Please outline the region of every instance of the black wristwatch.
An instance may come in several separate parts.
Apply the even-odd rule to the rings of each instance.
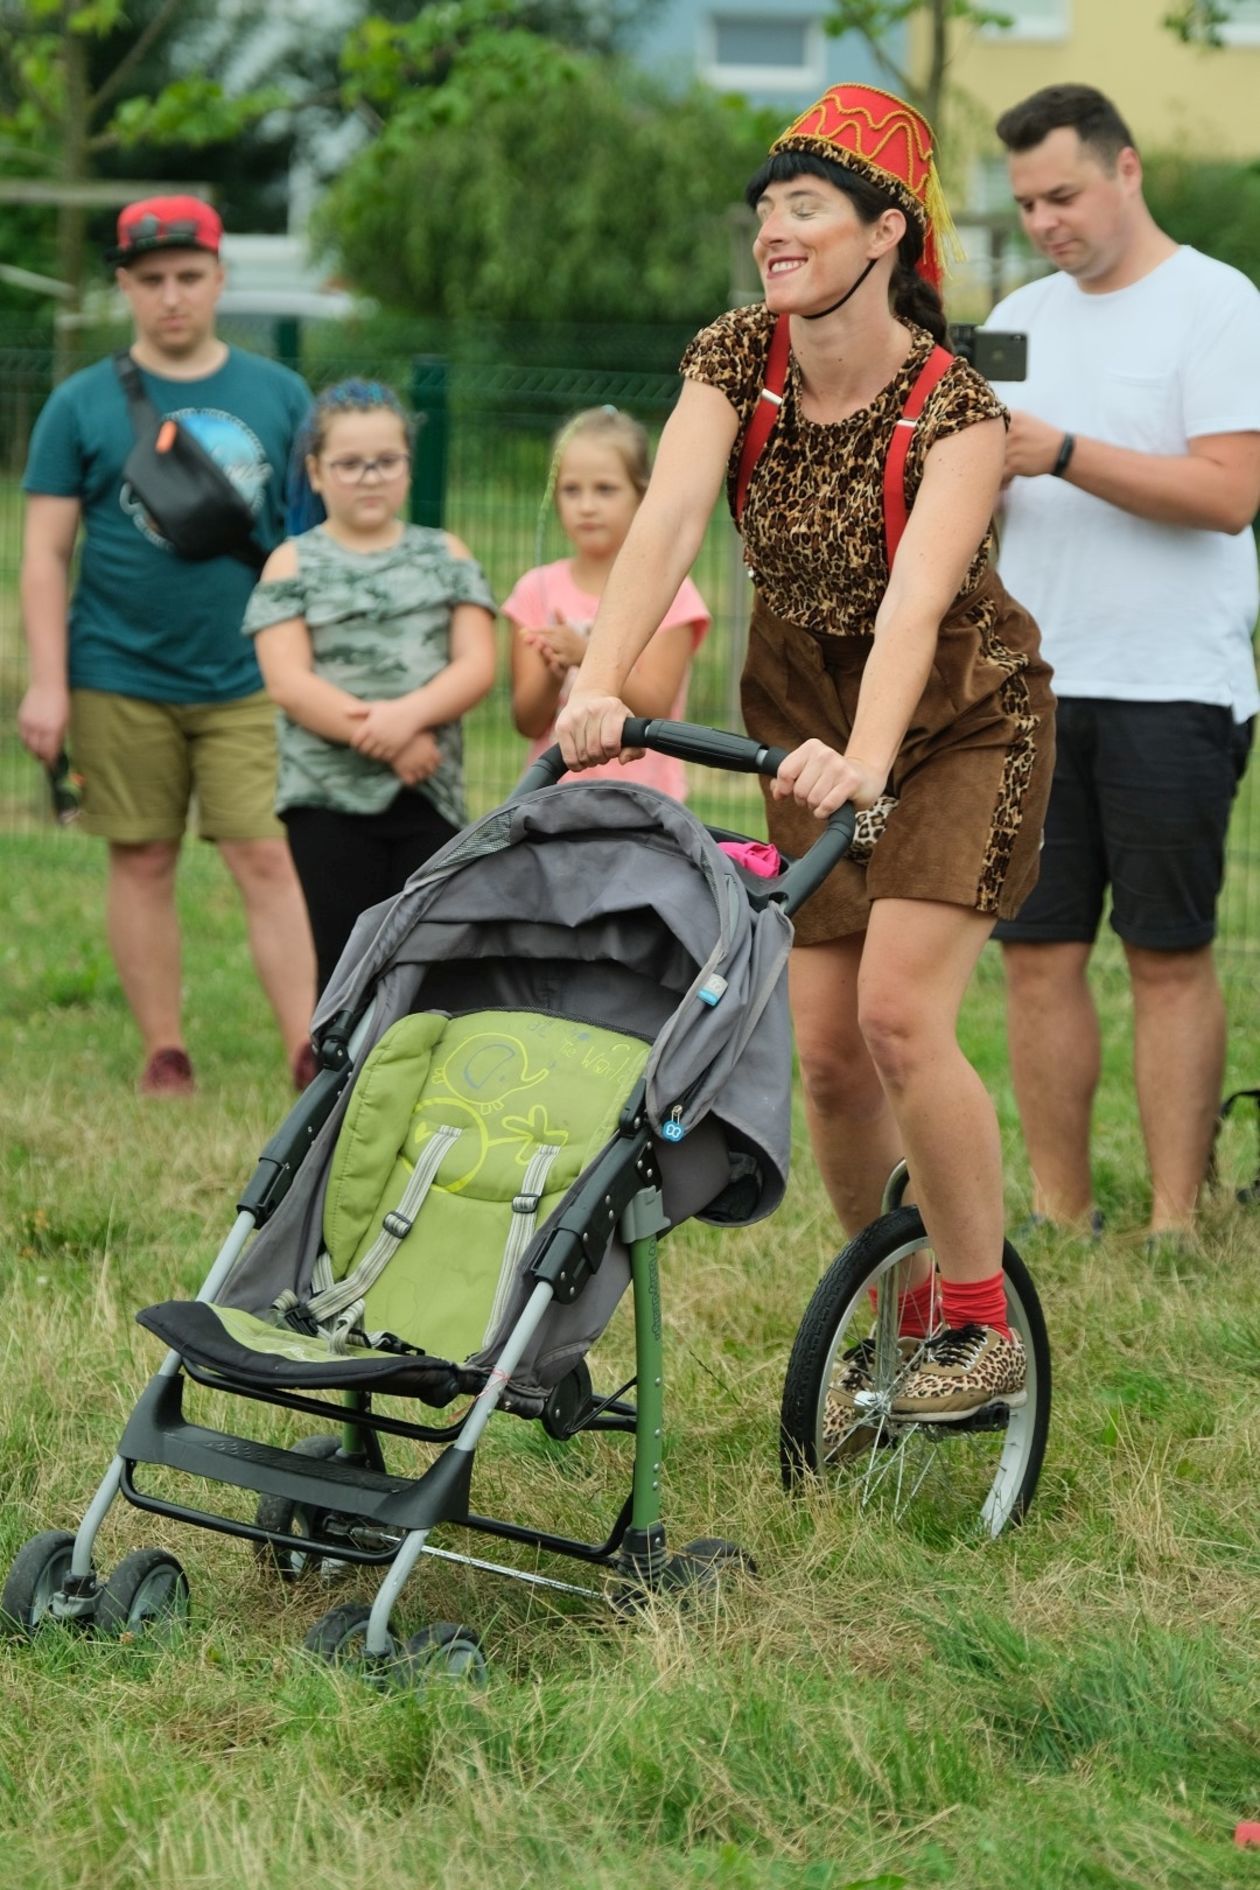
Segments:
[[[1076,441],[1075,435],[1069,432],[1065,432],[1056,460],[1051,470],[1052,476],[1061,477],[1065,474],[1070,464],[1075,449]]]

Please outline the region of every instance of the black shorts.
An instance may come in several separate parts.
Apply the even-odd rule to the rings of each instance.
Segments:
[[[1231,806],[1250,753],[1252,724],[1237,724],[1228,708],[1185,701],[1146,703],[1092,698],[1059,699],[1056,721],[1056,760],[1038,882],[1015,918],[998,924],[994,936],[1009,943],[1092,941],[1097,934],[1108,886],[1112,896],[1111,926],[1124,941],[1140,948],[1174,951],[1198,949],[1214,938]]]

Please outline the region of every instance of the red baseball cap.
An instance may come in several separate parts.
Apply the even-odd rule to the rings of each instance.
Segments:
[[[143,199],[125,207],[118,216],[116,246],[107,253],[107,260],[116,265],[124,265],[146,254],[172,248],[193,248],[218,256],[223,233],[222,220],[212,206],[191,194]]]

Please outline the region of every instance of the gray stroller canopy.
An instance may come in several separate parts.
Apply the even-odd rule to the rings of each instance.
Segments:
[[[362,916],[315,1015],[316,1032],[339,1011],[358,1008],[375,992],[374,1041],[396,1018],[418,1009],[536,1008],[653,1038],[646,1070],[648,1115],[655,1130],[674,1141],[712,1114],[763,1167],[763,1191],[750,1220],[772,1212],[782,1198],[789,1164],[791,1048],[784,970],[792,938],[791,923],[777,906],[754,912],[736,868],[689,809],[653,788],[576,780],[508,804],[471,826],[430,861],[394,900]]]

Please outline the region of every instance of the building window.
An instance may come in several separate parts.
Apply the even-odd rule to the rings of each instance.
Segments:
[[[767,13],[759,15],[713,14],[705,24],[701,63],[705,79],[720,89],[760,92],[777,91],[792,92],[820,88],[825,80],[823,37],[820,19]]]
[[[1260,47],[1260,0],[1220,0],[1220,11],[1228,16],[1218,24],[1220,37],[1224,45]]]
[[[1013,213],[1012,195],[1006,155],[984,155],[973,162],[966,207],[973,214],[987,216],[1003,212]]]
[[[1012,22],[1009,26],[986,25],[980,29],[981,37],[987,40],[1000,42],[1033,41],[1054,42],[1066,40],[1071,32],[1071,0],[994,0],[994,10],[999,11]]]

